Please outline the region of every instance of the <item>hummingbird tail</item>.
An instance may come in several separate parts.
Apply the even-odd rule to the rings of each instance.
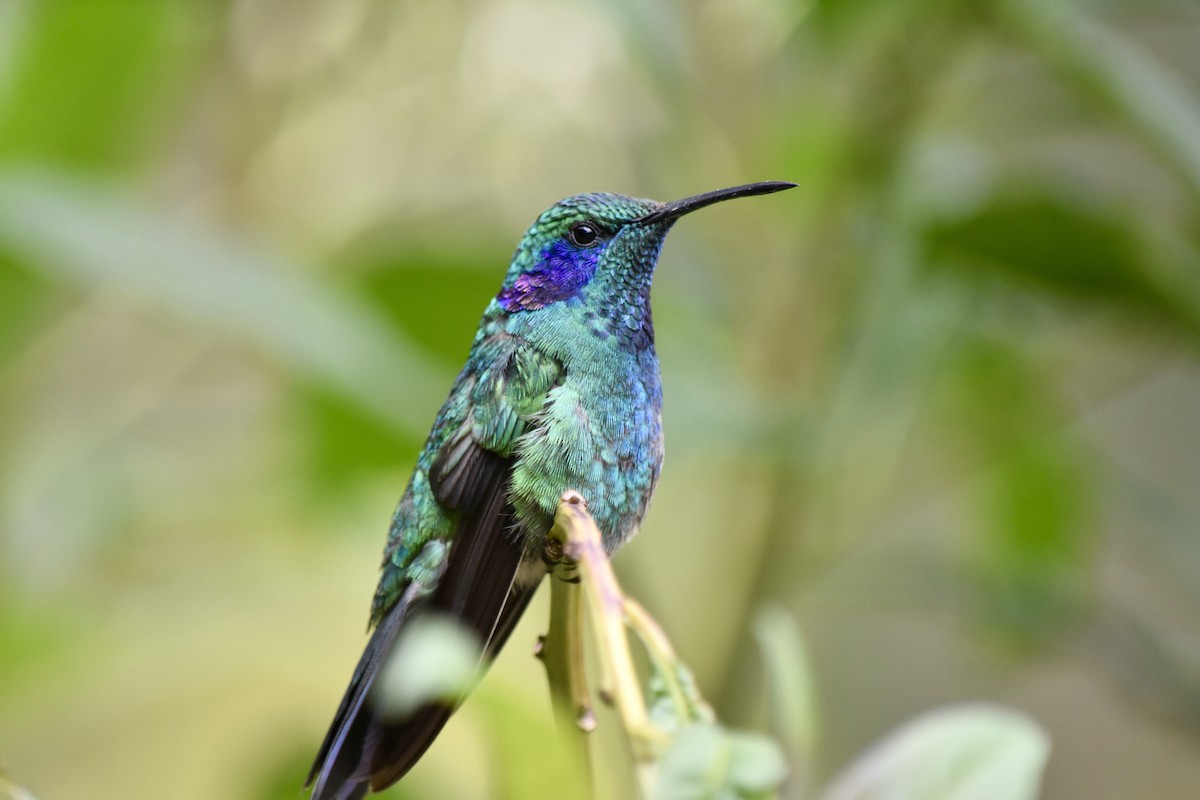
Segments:
[[[360,800],[368,790],[368,778],[359,776],[362,750],[367,730],[374,714],[367,705],[369,691],[395,641],[402,623],[406,619],[411,603],[410,591],[406,593],[376,628],[362,655],[304,785],[314,785],[312,800]]]
[[[371,754],[373,768],[369,778],[372,789],[381,790],[401,779],[415,764],[433,742],[458,705],[429,702],[402,720],[380,719],[370,726],[363,752]],[[486,668],[507,639],[535,591],[536,586],[515,590],[510,596],[494,633],[486,648],[482,665]]]
[[[371,787],[381,790],[404,776],[431,745],[455,709],[457,704],[428,703],[401,719],[388,718],[375,704],[369,694],[370,685],[383,660],[377,656],[385,641],[389,646],[395,638],[385,631],[386,620],[369,642],[336,716],[309,774],[306,785],[314,785],[312,800],[361,800]],[[506,602],[485,650],[483,664],[485,669],[508,638],[536,590],[536,585],[514,588]]]
[[[490,455],[473,459],[472,500],[461,503],[462,514],[454,533],[446,567],[431,596],[416,600],[417,585],[411,585],[380,622],[367,645],[305,784],[314,786],[311,800],[359,800],[369,791],[380,791],[403,777],[430,746],[462,698],[451,702],[431,702],[400,718],[388,713],[370,689],[395,646],[400,629],[411,615],[432,611],[451,615],[476,634],[481,646],[482,664],[486,667],[506,640],[537,587],[514,582],[524,557],[523,544],[513,533],[513,512],[505,497],[512,462]]]

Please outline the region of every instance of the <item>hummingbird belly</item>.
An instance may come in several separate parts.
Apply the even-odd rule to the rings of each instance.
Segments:
[[[602,384],[588,376],[572,376],[549,393],[538,423],[519,442],[509,497],[526,536],[526,552],[540,554],[544,538],[552,522],[554,510],[563,492],[571,488],[582,494],[610,553],[636,533],[660,473],[663,456],[660,391],[656,366],[653,372],[634,370]]]

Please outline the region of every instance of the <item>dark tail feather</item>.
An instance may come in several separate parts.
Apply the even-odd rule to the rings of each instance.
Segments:
[[[411,768],[430,746],[457,706],[431,702],[422,707],[398,724],[381,721],[369,731],[366,752],[374,752],[371,781],[375,789],[382,789],[399,780]],[[536,585],[515,589],[509,596],[485,650],[483,664],[485,669],[505,642],[537,588]]]
[[[413,605],[412,588],[389,610],[371,638],[309,776],[308,785],[315,782],[312,800],[360,800],[368,790],[380,791],[401,778],[430,746],[458,703],[429,703],[402,718],[389,717],[370,693],[373,682],[394,647],[399,630],[409,614],[435,609],[452,615],[479,636],[483,666],[487,665],[506,639],[537,586],[517,587],[513,582],[523,560],[523,545],[511,535],[512,509],[506,504],[504,489],[509,463],[491,453],[472,461],[477,470],[472,486],[475,502],[466,507],[455,532],[448,563],[432,595]]]
[[[402,778],[428,749],[455,709],[457,704],[427,703],[402,719],[389,719],[375,704],[369,693],[371,682],[382,665],[380,659],[372,658],[385,638],[380,635],[387,623],[386,619],[370,641],[306,782],[306,786],[315,784],[311,800],[361,800],[370,788],[381,790]],[[484,667],[488,665],[507,639],[536,590],[536,585],[514,590],[506,603],[484,654]]]
[[[360,800],[367,792],[367,779],[358,775],[367,726],[374,713],[369,710],[364,715],[364,705],[369,704],[368,696],[374,680],[391,649],[412,601],[407,591],[376,628],[367,645],[306,780],[305,786],[314,785],[312,800]]]

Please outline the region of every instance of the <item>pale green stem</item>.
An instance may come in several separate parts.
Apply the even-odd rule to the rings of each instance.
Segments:
[[[654,664],[655,669],[665,682],[669,696],[677,711],[678,720],[712,719],[711,709],[696,693],[692,687],[685,686],[680,679],[680,664],[669,641],[659,625],[636,600],[625,596],[625,613],[628,625],[640,638]]]
[[[669,741],[666,733],[651,723],[630,650],[626,630],[629,601],[622,592],[604,550],[600,534],[581,495],[571,490],[562,495],[547,542],[546,559],[555,564],[550,629],[538,654],[545,663],[553,697],[560,713],[575,717],[577,730],[589,730],[593,723],[582,650],[584,607],[590,617],[604,679],[605,689],[630,740],[643,795],[649,796],[657,780],[655,760]],[[641,630],[655,629],[641,638],[653,638],[656,663],[665,654],[673,664],[673,654],[663,635],[640,607],[633,603]],[[687,698],[681,687],[676,687],[684,703]]]
[[[593,622],[592,627],[602,659],[611,680],[611,690],[615,708],[631,739],[635,758],[644,761],[651,759],[665,740],[665,735],[650,723],[631,654],[625,628],[625,599],[602,545],[600,534],[587,510],[585,501],[577,492],[569,491],[563,495],[556,514],[555,527],[561,527],[567,534],[566,558],[578,564],[587,608]]]
[[[557,723],[561,732],[570,739],[579,764],[586,774],[586,786],[594,786],[590,750],[586,735],[596,726],[587,683],[583,649],[583,606],[578,582],[556,575],[551,581],[551,607],[549,631],[539,642],[538,656],[545,666]]]

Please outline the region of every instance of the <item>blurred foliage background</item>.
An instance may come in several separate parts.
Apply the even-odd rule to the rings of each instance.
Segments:
[[[598,189],[668,199],[755,179],[792,179],[801,187],[778,197],[733,203],[687,218],[668,240],[654,302],[665,387],[667,468],[642,534],[615,559],[625,587],[660,620],[723,720],[761,730],[769,717],[751,621],[768,604],[787,608],[804,629],[820,716],[811,785],[820,785],[884,732],[932,706],[985,699],[1026,711],[1052,738],[1045,798],[1193,797],[1200,780],[1200,6],[1187,0],[759,0],[683,2],[337,0],[1,0],[0,5],[0,764],[42,798],[293,798],[359,653],[387,522],[421,442],[524,227],[554,199]],[[543,673],[528,651],[547,616],[541,597],[491,674],[412,776],[388,797],[530,797],[549,791],[541,742],[551,734]],[[626,759],[602,716],[603,784],[621,797]]]

